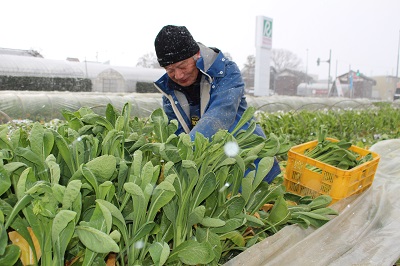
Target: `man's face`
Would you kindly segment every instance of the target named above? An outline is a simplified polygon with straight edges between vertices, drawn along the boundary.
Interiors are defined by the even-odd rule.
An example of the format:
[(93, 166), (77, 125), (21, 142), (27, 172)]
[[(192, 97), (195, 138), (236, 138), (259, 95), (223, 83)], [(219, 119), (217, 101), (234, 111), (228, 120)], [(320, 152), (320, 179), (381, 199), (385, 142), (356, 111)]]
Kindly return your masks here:
[(165, 68), (168, 75), (173, 81), (179, 85), (184, 87), (192, 85), (196, 80), (197, 79), (198, 71), (199, 71), (196, 66), (196, 64), (195, 57), (191, 57), (189, 58), (167, 66)]

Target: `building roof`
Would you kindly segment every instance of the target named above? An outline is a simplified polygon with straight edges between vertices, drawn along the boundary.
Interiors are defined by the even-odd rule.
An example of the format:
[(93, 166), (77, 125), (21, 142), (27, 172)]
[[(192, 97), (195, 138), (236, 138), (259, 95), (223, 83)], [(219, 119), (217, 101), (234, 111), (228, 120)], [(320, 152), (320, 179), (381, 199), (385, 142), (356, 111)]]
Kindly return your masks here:
[(6, 48), (0, 48), (0, 54), (11, 55), (23, 56), (34, 57), (39, 57), (43, 58), (43, 56), (38, 52), (34, 50), (25, 50)]
[(79, 62), (71, 60), (60, 60), (46, 59), (42, 57), (36, 57), (32, 55), (28, 56), (22, 52), (17, 56), (17, 50), (13, 53), (0, 53), (0, 75), (21, 76), (51, 77), (86, 78), (94, 79), (101, 73), (107, 69), (111, 69), (121, 74), (125, 80), (146, 81), (155, 81), (165, 73), (165, 69), (155, 69), (139, 67), (111, 66), (110, 64), (106, 64), (95, 62)]
[(50, 77), (76, 77), (81, 78), (85, 77), (83, 71), (79, 68), (72, 66), (73, 63), (65, 61), (59, 60), (50, 60), (38, 57), (21, 56), (0, 54), (0, 75), (21, 76), (27, 76)]

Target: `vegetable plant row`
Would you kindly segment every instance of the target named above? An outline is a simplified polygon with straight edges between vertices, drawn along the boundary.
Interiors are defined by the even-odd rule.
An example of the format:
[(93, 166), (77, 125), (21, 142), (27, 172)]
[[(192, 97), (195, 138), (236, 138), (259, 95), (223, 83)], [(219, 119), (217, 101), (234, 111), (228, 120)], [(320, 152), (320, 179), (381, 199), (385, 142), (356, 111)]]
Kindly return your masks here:
[(363, 148), (368, 148), (375, 143), (381, 140), (399, 138), (400, 136), (400, 113), (398, 104), (381, 102), (361, 109), (336, 109), (332, 108), (321, 110), (296, 110), (289, 112), (277, 112), (273, 113), (259, 112), (258, 117), (265, 132), (274, 133), (278, 136), (284, 134), (296, 145), (312, 141), (317, 139), (319, 130), (322, 125), (327, 129), (327, 136), (340, 140), (351, 142), (354, 145)]
[[(35, 123), (25, 125), (5, 124), (0, 127), (0, 265), (219, 265), (288, 225), (297, 224), (305, 229), (310, 226), (319, 227), (326, 223), (336, 212), (328, 207), (331, 199), (328, 195), (315, 198), (297, 196), (286, 192), (280, 177), (270, 184), (262, 180), (273, 164), (274, 156), (285, 154), (291, 146), (285, 135), (269, 134), (267, 140), (252, 133), (256, 124), (254, 120), (246, 131), (238, 129), (254, 115), (254, 108), (249, 108), (232, 134), (222, 129), (210, 140), (198, 134), (193, 142), (187, 134), (174, 135), (178, 122), (168, 120), (162, 109), (155, 110), (147, 120), (131, 117), (131, 105), (127, 102), (120, 112), (109, 104), (103, 116), (96, 114), (89, 108), (83, 107), (76, 111), (62, 111), (65, 120), (56, 125)], [(228, 143), (239, 148), (236, 153), (225, 152)], [(259, 166), (255, 168), (254, 161), (260, 158)]]

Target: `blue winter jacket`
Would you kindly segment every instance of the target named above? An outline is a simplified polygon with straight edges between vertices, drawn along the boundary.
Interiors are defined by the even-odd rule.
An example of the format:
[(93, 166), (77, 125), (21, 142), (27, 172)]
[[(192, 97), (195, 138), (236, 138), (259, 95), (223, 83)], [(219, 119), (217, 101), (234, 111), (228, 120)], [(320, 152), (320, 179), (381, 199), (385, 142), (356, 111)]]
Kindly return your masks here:
[[(186, 132), (194, 139), (196, 132), (200, 133), (210, 139), (219, 129), (227, 129), (230, 133), (239, 121), (247, 107), (247, 102), (244, 93), (244, 83), (242, 79), (241, 73), (236, 63), (225, 57), (223, 53), (214, 48), (207, 47), (200, 43), (200, 57), (195, 64), (199, 70), (203, 74), (200, 85), (200, 119), (194, 127), (190, 130), (190, 107), (185, 95), (178, 91), (168, 87), (168, 76), (166, 73), (154, 83), (163, 95), (163, 108), (169, 120), (176, 119), (179, 125), (176, 134)], [(280, 172), (280, 168), (276, 159), (274, 165), (264, 180), (271, 182)], [(261, 136), (266, 137), (261, 127), (258, 124), (254, 133)], [(250, 123), (248, 123), (242, 127), (246, 129)]]

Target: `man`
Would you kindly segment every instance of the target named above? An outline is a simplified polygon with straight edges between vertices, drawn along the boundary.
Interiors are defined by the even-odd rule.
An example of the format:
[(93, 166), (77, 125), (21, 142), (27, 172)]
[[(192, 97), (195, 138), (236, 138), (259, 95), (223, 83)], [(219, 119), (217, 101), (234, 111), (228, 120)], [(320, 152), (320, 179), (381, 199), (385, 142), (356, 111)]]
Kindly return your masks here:
[[(197, 131), (209, 139), (219, 130), (224, 129), (230, 132), (234, 129), (247, 107), (247, 103), (244, 94), (244, 83), (239, 69), (236, 63), (226, 58), (222, 52), (216, 48), (212, 48), (196, 42), (185, 26), (166, 25), (162, 28), (156, 37), (154, 42), (157, 58), (160, 65), (165, 68), (166, 74), (154, 83), (163, 95), (163, 108), (169, 120), (176, 119), (179, 123), (177, 134), (184, 132), (188, 133), (193, 140)], [(270, 182), (281, 172), (277, 160), (265, 180)], [(263, 131), (258, 124), (254, 134), (266, 137)], [(242, 128), (248, 128), (249, 123)]]

